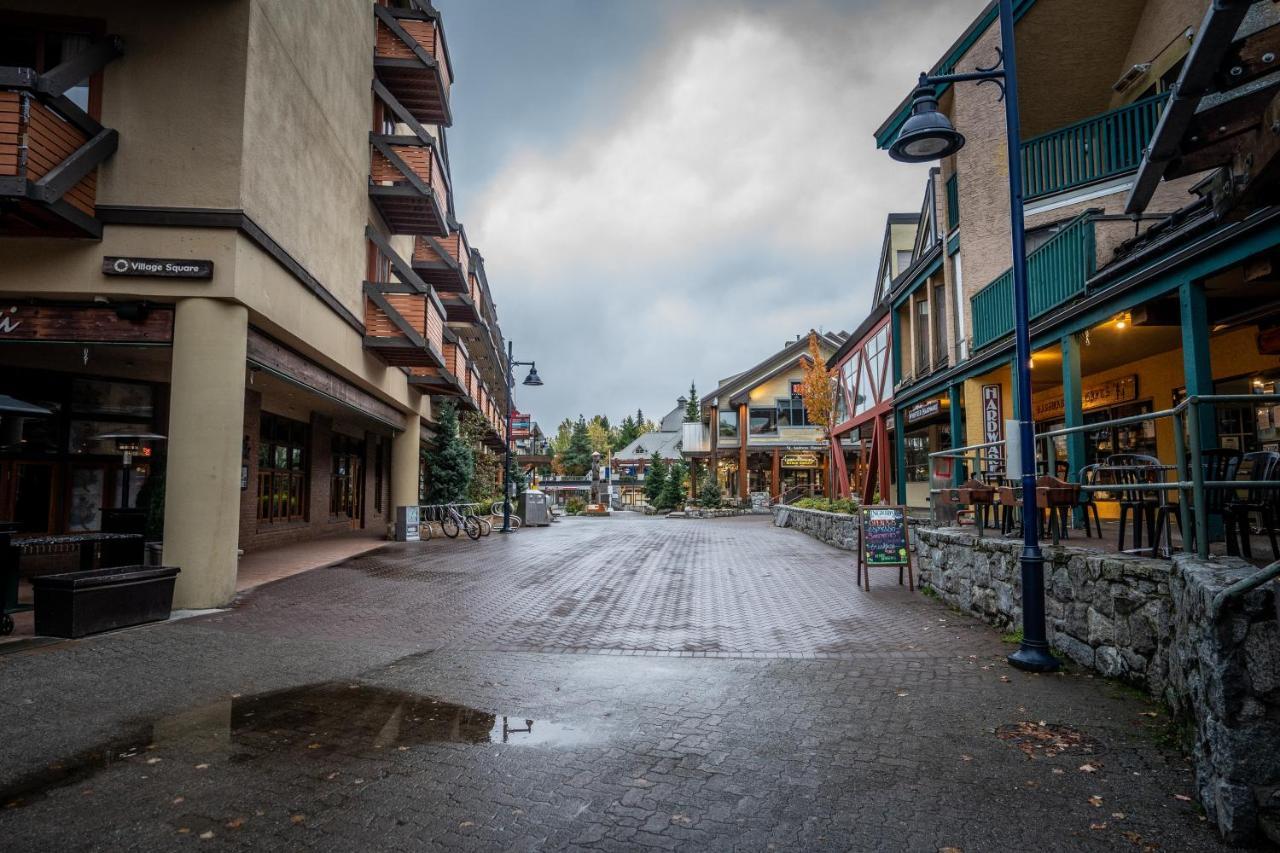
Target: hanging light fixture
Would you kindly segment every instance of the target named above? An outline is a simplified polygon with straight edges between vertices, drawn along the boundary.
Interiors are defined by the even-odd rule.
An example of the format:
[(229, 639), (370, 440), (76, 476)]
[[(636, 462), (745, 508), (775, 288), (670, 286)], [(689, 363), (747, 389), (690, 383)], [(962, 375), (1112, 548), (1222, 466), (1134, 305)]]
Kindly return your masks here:
[(950, 156), (964, 146), (965, 138), (954, 127), (946, 115), (938, 111), (938, 101), (934, 85), (928, 82), (926, 76), (922, 74), (917, 88), (913, 94), (911, 114), (905, 121), (897, 138), (887, 151), (894, 160), (911, 163), (929, 162)]

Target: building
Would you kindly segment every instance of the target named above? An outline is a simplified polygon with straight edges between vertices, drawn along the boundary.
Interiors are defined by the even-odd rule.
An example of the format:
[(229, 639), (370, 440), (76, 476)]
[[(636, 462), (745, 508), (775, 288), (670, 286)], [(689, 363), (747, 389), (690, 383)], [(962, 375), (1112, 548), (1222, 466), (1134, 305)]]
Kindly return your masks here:
[(613, 481), (616, 496), (622, 506), (627, 507), (641, 506), (647, 502), (644, 485), (654, 452), (667, 463), (682, 459), (683, 424), (688, 398), (679, 397), (675, 408), (662, 417), (655, 431), (647, 432), (614, 453), (612, 459)]
[(161, 509), (164, 560), (180, 567), (176, 607), (225, 605), (234, 592), (238, 551), (351, 530), (384, 531), (397, 505), (416, 504), (430, 472), (421, 469), (420, 456), (443, 398), (482, 414), (492, 428), (484, 443), (502, 448), (503, 345), (483, 261), (454, 217), (447, 138), (453, 70), (440, 16), (427, 0), (362, 2), (253, 0), (198, 4), (2, 0), (0, 7), (0, 236), (0, 392), (49, 408), (50, 416), (4, 420), (0, 462), (0, 518), (16, 518), (26, 533), (92, 531), (111, 518)]
[[(1280, 376), (1280, 277), (1276, 270), (1280, 212), (1276, 205), (1274, 118), (1280, 81), (1256, 51), (1273, 56), (1280, 12), (1270, 3), (1209, 4), (1204, 0), (1130, 0), (1069, 3), (1016, 2), (1032, 345), (1033, 413), (1038, 431), (1166, 410), (1188, 395), (1272, 393)], [(896, 440), (898, 502), (926, 506), (930, 475), (927, 452), (1003, 439), (1003, 420), (1014, 417), (1011, 267), (1003, 106), (989, 86), (939, 86), (940, 108), (969, 142), (931, 176), (929, 249), (916, 257), (893, 298), (892, 326), (895, 433), (916, 440)], [(1168, 418), (1080, 433), (1038, 447), (1044, 469), (1076, 478), (1085, 465), (1119, 452), (1150, 454), (1172, 464), (1177, 441)], [(1208, 407), (1202, 414), (1204, 445), (1252, 450), (1280, 448), (1280, 419), (1270, 406), (1241, 402)], [(935, 74), (993, 64), (1000, 35), (993, 2), (932, 67)], [(910, 106), (906, 100), (876, 132), (880, 147), (891, 144)], [(948, 409), (948, 428), (921, 436), (913, 429), (915, 418)], [(959, 465), (938, 478), (952, 481), (967, 472)], [(999, 470), (999, 458), (981, 466)]]
[(894, 285), (912, 265), (921, 218), (918, 214), (896, 213), (887, 217), (871, 312), (826, 362), (837, 381), (835, 423), (831, 431), (835, 469), (835, 494), (844, 499), (855, 495), (864, 503), (871, 503), (879, 496), (893, 493), (897, 472), (894, 468), (892, 403), (893, 383), (890, 379), (890, 361), (893, 345), (889, 318)]
[[(716, 477), (728, 500), (747, 504), (753, 493), (784, 501), (812, 494), (830, 495), (831, 482), (829, 445), (821, 429), (810, 424), (800, 393), (805, 368), (810, 362), (808, 336), (798, 335), (777, 352), (743, 372), (720, 381), (718, 387), (700, 400), (700, 421), (683, 425), (683, 454), (690, 464), (690, 495), (697, 496), (701, 477)], [(847, 333), (815, 333), (824, 361), (843, 345)]]

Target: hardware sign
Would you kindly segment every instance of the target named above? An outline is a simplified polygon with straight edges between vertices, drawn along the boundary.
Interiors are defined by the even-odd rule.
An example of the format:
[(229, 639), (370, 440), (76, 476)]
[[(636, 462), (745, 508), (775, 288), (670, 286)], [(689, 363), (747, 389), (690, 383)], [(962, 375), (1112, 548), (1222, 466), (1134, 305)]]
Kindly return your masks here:
[(173, 259), (105, 256), (103, 260), (102, 271), (104, 275), (204, 279), (212, 279), (214, 264), (212, 260), (194, 259)]

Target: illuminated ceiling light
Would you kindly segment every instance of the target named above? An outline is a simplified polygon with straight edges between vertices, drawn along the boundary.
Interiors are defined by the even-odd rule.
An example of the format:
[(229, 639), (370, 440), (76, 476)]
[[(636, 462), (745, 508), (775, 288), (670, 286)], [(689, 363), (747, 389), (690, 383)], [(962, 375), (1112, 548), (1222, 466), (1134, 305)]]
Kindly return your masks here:
[(1117, 318), (1115, 322), (1115, 326), (1117, 330), (1123, 330), (1133, 323), (1130, 311), (1123, 311)]

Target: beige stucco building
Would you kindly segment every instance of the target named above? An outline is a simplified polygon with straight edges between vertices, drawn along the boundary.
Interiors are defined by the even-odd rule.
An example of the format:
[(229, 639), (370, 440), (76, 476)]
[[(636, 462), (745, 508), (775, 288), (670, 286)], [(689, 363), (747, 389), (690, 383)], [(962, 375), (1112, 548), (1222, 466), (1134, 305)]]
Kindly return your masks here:
[[(0, 519), (14, 519), (26, 533), (83, 531), (163, 521), (163, 560), (181, 568), (175, 606), (204, 607), (226, 603), (234, 591), (238, 550), (356, 529), (384, 531), (398, 505), (417, 505), (424, 477), (419, 457), (442, 399), (483, 414), (492, 428), (488, 441), (500, 449), (505, 372), (502, 339), (482, 260), (454, 218), (447, 139), (452, 68), (440, 16), (427, 0), (238, 0), (214, 4), (85, 0), (3, 0), (0, 21), (7, 34), (0, 71), (0, 392), (45, 407), (49, 416), (5, 419), (0, 454)], [(158, 436), (137, 441), (99, 438), (122, 432)], [(129, 465), (119, 450), (137, 444)]]

